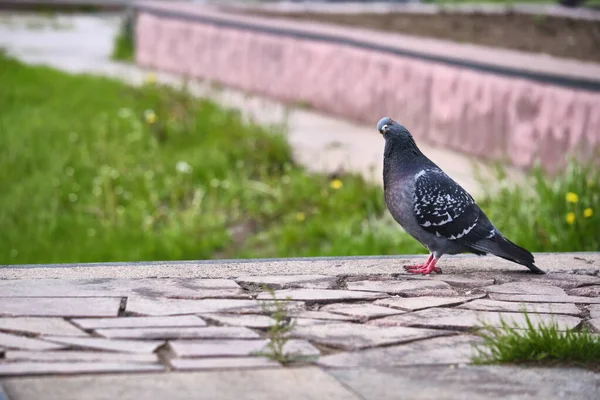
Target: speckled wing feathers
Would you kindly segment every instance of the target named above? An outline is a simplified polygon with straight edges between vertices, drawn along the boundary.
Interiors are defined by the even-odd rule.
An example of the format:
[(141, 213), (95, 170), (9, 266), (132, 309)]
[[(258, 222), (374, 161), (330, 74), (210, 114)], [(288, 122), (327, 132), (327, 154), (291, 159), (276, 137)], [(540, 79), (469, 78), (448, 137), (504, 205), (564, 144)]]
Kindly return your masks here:
[(440, 237), (466, 244), (471, 244), (481, 239), (494, 237), (495, 229), (476, 204), (471, 196), (442, 171), (438, 169), (427, 169), (415, 174), (414, 211), (418, 223), (423, 229)]

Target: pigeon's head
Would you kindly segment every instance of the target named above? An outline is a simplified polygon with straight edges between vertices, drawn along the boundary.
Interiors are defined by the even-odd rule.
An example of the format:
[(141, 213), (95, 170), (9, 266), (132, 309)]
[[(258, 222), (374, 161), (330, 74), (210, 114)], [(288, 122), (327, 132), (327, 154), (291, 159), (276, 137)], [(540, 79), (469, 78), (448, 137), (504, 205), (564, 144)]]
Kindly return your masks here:
[(389, 117), (384, 117), (379, 121), (377, 125), (377, 129), (379, 133), (383, 135), (384, 139), (388, 140), (393, 138), (401, 141), (408, 140), (412, 141), (412, 137), (408, 130), (403, 126), (394, 120)]

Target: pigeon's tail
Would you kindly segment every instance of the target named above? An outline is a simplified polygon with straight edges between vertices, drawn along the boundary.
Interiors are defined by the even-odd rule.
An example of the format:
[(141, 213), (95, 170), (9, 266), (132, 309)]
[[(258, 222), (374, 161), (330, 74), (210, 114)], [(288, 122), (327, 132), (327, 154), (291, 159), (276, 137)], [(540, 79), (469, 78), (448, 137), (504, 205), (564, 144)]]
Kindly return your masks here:
[(547, 273), (537, 267), (534, 263), (534, 256), (527, 250), (513, 243), (501, 235), (497, 235), (492, 239), (484, 240), (477, 243), (477, 249), (485, 250), (492, 254), (505, 259), (525, 266), (535, 273), (542, 274)]

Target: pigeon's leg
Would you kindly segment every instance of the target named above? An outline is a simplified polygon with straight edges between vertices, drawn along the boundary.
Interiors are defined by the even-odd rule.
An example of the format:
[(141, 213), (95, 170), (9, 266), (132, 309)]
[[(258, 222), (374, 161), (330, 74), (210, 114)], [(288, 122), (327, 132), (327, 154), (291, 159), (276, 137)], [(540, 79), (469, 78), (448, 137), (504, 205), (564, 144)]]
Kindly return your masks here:
[(410, 273), (421, 274), (426, 275), (432, 273), (430, 272), (442, 273), (441, 269), (435, 266), (439, 258), (432, 254), (431, 254), (427, 261), (423, 266), (419, 266), (405, 267), (406, 271)]
[(407, 270), (409, 273), (412, 270), (422, 269), (427, 267), (434, 257), (433, 254), (430, 254), (427, 260), (424, 264), (420, 265), (414, 265), (404, 266), (405, 270)]

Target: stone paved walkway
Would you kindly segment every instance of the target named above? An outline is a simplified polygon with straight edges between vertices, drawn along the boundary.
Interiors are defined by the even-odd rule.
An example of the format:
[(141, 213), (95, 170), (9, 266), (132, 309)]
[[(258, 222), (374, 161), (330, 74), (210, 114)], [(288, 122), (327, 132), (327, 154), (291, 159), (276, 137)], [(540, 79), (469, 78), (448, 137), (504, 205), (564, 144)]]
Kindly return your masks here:
[[(544, 276), (532, 275), (509, 263), (489, 257), (448, 257), (443, 266), (444, 274), (424, 277), (405, 274), (400, 266), (415, 261), (410, 258), (361, 258), (274, 260), (235, 262), (201, 262), (100, 265), (0, 267), (0, 383), (9, 399), (103, 399), (116, 398), (177, 399), (283, 398), (300, 399), (441, 399), (550, 398), (593, 399), (600, 389), (600, 376), (586, 370), (468, 366), (480, 339), (473, 332), (484, 323), (498, 325), (502, 319), (523, 326), (523, 307), (530, 311), (534, 325), (556, 323), (561, 330), (585, 326), (600, 333), (600, 253), (537, 255), (538, 265), (550, 272)], [(269, 343), (268, 329), (273, 325), (273, 292), (277, 299), (284, 300), (288, 316), (296, 323), (283, 350), (297, 361), (285, 366), (260, 354)]]

